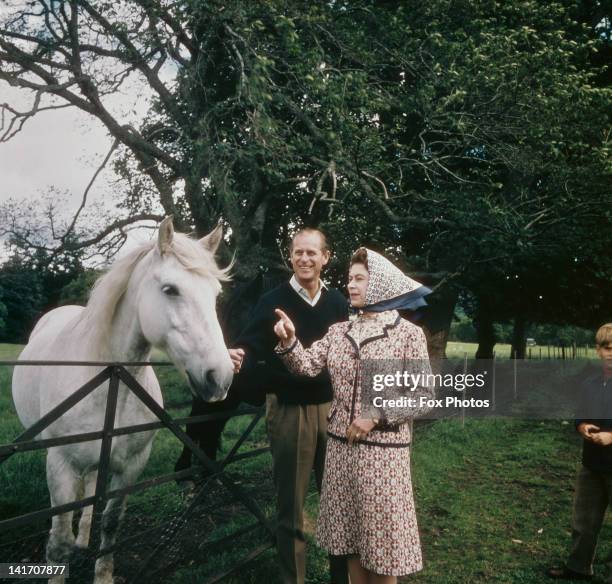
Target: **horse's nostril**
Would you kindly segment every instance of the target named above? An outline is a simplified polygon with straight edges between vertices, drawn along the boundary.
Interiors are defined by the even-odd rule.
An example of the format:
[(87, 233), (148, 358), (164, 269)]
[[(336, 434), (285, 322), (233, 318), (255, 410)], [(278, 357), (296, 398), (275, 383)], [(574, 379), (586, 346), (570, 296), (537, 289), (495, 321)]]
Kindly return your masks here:
[(207, 371), (206, 376), (206, 380), (207, 384), (212, 385), (216, 384), (216, 382), (213, 369), (211, 369)]

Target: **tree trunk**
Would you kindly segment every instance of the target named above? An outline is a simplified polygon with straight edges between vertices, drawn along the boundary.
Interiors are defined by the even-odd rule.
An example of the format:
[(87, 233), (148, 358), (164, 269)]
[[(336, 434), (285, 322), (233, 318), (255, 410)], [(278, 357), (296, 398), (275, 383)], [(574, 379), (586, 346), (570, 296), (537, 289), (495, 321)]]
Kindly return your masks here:
[(524, 317), (520, 315), (515, 316), (512, 339), (511, 356), (517, 359), (524, 359), (526, 354), (526, 321)]
[(474, 322), (478, 337), (478, 348), (475, 357), (478, 359), (492, 359), (496, 339), (494, 329), (494, 324), (490, 308), (485, 300), (479, 298), (478, 303), (478, 307)]
[(453, 287), (447, 287), (435, 292), (435, 300), (427, 300), (429, 305), (423, 322), (421, 323), (427, 339), (428, 349), (429, 355), (431, 359), (442, 359), (446, 358), (446, 348), (451, 324), (458, 296), (458, 291)]

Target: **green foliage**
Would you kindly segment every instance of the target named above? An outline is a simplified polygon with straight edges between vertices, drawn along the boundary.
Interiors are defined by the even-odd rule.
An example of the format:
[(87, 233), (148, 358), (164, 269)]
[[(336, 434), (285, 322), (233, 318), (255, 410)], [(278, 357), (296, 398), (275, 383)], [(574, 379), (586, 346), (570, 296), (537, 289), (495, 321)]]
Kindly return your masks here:
[(56, 258), (50, 257), (40, 250), (30, 254), (22, 255), (20, 250), (14, 250), (8, 261), (0, 266), (0, 342), (25, 342), (41, 314), (61, 304), (86, 299), (85, 287), (92, 282), (94, 271), (84, 272), (79, 260), (73, 257)]
[[(83, 48), (80, 71), (71, 70), (79, 60), (65, 58), (74, 47), (70, 22), (46, 32), (55, 40), (21, 55), (6, 74), (17, 86), (34, 66), (49, 68), (59, 87), (73, 75), (99, 92), (79, 95), (79, 106), (89, 112), (99, 112), (98, 103), (121, 88), (115, 71), (135, 68), (149, 81), (154, 106), (137, 129), (97, 114), (120, 146), (115, 166), (126, 184), (121, 207), (136, 220), (163, 208), (184, 231), (193, 228), (201, 235), (221, 216), (231, 230), (227, 242), (237, 258), (236, 279), (248, 279), (261, 269), (282, 267), (279, 251), (297, 226), (311, 224), (327, 227), (338, 256), (331, 280), (343, 279), (343, 262), (358, 244), (370, 244), (437, 287), (439, 297), (467, 291), (479, 306), (481, 320), (547, 322), (578, 324), (589, 327), (608, 316), (612, 268), (607, 239), (612, 220), (610, 190), (610, 16), (608, 4), (569, 0), (462, 1), (436, 0), (429, 2), (363, 0), (317, 3), (278, 0), (228, 1), (218, 6), (196, 0), (167, 4), (125, 0), (119, 9), (105, 2), (95, 11), (82, 0), (78, 31), (86, 47), (92, 35), (106, 48), (103, 55)], [(23, 31), (55, 26), (31, 13), (7, 24)], [(169, 83), (159, 73), (168, 62)], [(7, 34), (6, 43), (19, 42)]]
[(59, 303), (63, 305), (70, 304), (85, 305), (88, 300), (90, 292), (96, 280), (101, 274), (100, 270), (87, 269), (79, 273), (60, 290)]
[(595, 329), (591, 330), (569, 325), (562, 326), (546, 325), (535, 325), (529, 328), (529, 336), (533, 338), (541, 345), (570, 346), (574, 344), (578, 346), (586, 346), (584, 345), (594, 346)]
[[(8, 310), (4, 302), (0, 301), (0, 331), (5, 330), (6, 326), (6, 319), (8, 312)], [(0, 298), (4, 296), (1, 286), (0, 289)]]
[(31, 267), (22, 264), (18, 258), (13, 258), (2, 266), (0, 273), (0, 290), (2, 295), (0, 301), (7, 309), (4, 325), (0, 331), (0, 342), (24, 342), (27, 338), (36, 319), (39, 315), (44, 304), (43, 281), (40, 273)]
[(449, 341), (469, 342), (467, 343), (477, 342), (477, 332), (470, 319), (466, 317), (463, 317), (452, 323), (449, 332)]

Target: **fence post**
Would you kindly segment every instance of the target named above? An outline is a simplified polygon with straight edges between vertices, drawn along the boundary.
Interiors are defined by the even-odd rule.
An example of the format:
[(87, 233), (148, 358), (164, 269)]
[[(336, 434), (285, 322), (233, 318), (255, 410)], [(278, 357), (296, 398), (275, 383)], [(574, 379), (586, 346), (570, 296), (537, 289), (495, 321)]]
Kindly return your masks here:
[(92, 516), (89, 545), (89, 549), (94, 558), (101, 542), (101, 532), (103, 516), (103, 512), (107, 501), (107, 486), (109, 474), (111, 448), (112, 444), (112, 434), (114, 427), (118, 393), (119, 379), (117, 366), (113, 366), (111, 370), (109, 386), (107, 397), (102, 442), (101, 440), (100, 460), (95, 491), (95, 499)]
[[(462, 428), (466, 427), (465, 426), (465, 406), (467, 387), (464, 387), (463, 394), (461, 420), (462, 418)], [(464, 364), (463, 369), (464, 379), (465, 381), (465, 376), (467, 373), (467, 362), (468, 358), (467, 353), (466, 351), (464, 354)]]
[(517, 365), (516, 350), (514, 351), (513, 366), (513, 394), (515, 401), (517, 398)]
[(492, 411), (495, 411), (496, 405), (496, 355), (495, 351), (493, 352), (492, 367)]

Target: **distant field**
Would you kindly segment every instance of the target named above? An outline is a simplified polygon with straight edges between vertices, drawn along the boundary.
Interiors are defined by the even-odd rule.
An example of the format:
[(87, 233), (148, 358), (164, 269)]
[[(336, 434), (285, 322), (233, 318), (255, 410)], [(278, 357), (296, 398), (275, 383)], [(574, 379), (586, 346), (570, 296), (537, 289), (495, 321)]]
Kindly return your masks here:
[[(447, 357), (452, 358), (463, 357), (466, 353), (469, 358), (473, 358), (478, 347), (477, 343), (448, 342), (446, 351)], [(532, 347), (527, 347), (527, 357), (534, 359), (542, 358), (547, 359), (549, 355), (553, 358), (558, 357), (558, 348), (537, 345)], [(497, 344), (494, 349), (497, 358), (510, 358), (511, 354), (511, 344)], [(592, 346), (587, 349), (580, 347), (578, 351), (577, 357), (581, 358), (596, 359), (597, 355), (595, 350)], [(566, 358), (571, 358), (571, 348), (566, 348)]]
[(0, 360), (15, 360), (21, 351), (24, 345), (8, 344), (0, 344)]
[[(570, 422), (560, 420), (539, 422), (513, 419), (467, 420), (463, 428), (458, 421), (446, 420), (416, 424), (413, 452), (413, 481), (426, 570), (401, 582), (421, 582), (425, 584), (541, 584), (543, 569), (564, 559), (569, 543), (573, 484), (581, 446)], [(177, 554), (179, 570), (166, 581), (172, 584), (193, 584), (232, 565), (261, 541), (261, 534), (233, 539), (220, 549), (190, 558), (183, 555), (199, 541), (222, 536), (253, 521), (239, 505), (224, 511), (218, 499), (211, 500), (208, 519), (202, 525), (189, 518), (185, 531), (188, 540), (160, 548), (159, 554)], [(42, 452), (16, 455), (0, 467), (0, 520), (49, 506)], [(136, 532), (178, 517), (186, 504), (174, 482), (130, 497), (124, 533)], [(274, 507), (269, 454), (235, 464), (230, 469), (234, 479), (255, 496), (269, 517), (273, 517)], [(313, 536), (318, 510), (318, 496), (313, 487), (307, 498), (308, 584), (328, 583), (326, 554), (315, 545)], [(179, 442), (166, 430), (156, 436), (152, 456), (142, 478), (149, 478), (170, 472), (181, 449)], [(226, 580), (229, 584), (280, 584), (275, 554), (269, 550), (253, 564)], [(9, 442), (22, 431), (11, 402), (9, 368), (0, 366), (0, 444)], [(158, 367), (166, 401), (180, 402), (190, 399), (188, 390), (174, 368)], [(44, 526), (39, 525), (33, 538), (20, 543), (18, 559), (29, 557), (41, 561), (44, 547)], [(250, 420), (246, 417), (231, 420), (223, 437), (222, 452), (227, 452)], [(29, 532), (0, 535), (0, 561), (16, 560), (6, 538), (20, 539)], [(259, 424), (240, 452), (267, 445), (263, 422)], [(117, 553), (117, 566), (143, 560), (145, 550), (137, 548)], [(474, 354), (475, 344), (450, 343), (450, 355)], [(0, 345), (0, 359), (14, 359), (21, 348), (13, 345)], [(612, 540), (612, 525), (607, 520), (601, 536), (603, 542)], [(603, 575), (603, 557), (597, 559), (596, 573)], [(171, 410), (173, 416), (187, 414), (188, 409)], [(158, 545), (155, 540), (144, 547)]]

